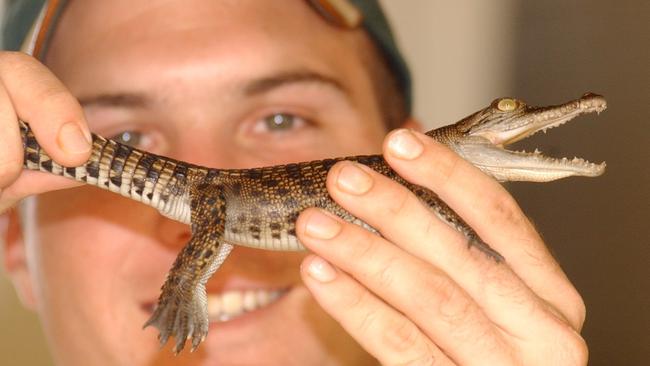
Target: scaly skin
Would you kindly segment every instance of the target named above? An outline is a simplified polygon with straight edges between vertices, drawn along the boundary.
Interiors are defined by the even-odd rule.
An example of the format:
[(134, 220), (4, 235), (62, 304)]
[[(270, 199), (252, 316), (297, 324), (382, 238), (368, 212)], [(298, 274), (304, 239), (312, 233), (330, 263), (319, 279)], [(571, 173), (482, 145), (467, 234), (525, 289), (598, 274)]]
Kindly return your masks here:
[[(349, 222), (358, 224), (371, 231), (375, 230), (340, 207), (328, 195), (325, 184), (328, 171), (339, 160), (352, 160), (368, 166), (407, 187), (441, 219), (466, 236), (470, 247), (475, 247), (497, 261), (504, 260), (502, 256), (491, 248), (452, 210), (430, 190), (406, 182), (391, 169), (380, 155), (346, 157), (252, 169), (231, 170), (211, 169), (152, 154), (94, 135), (92, 156), (84, 165), (77, 167), (63, 167), (56, 163), (43, 151), (26, 123), (20, 122), (25, 153), (24, 166), (28, 169), (53, 173), (118, 193), (156, 208), (165, 216), (191, 225), (192, 238), (179, 255), (170, 271), (153, 314), (144, 326), (154, 325), (160, 332), (160, 343), (165, 344), (172, 335), (175, 339), (174, 353), (183, 349), (187, 339), (191, 339), (192, 351), (206, 338), (208, 330), (208, 317), (205, 284), (227, 257), (234, 245), (239, 245), (271, 250), (304, 250), (295, 233), (295, 221), (302, 210), (309, 207), (321, 207)], [(580, 114), (605, 110), (607, 104), (602, 96), (586, 94), (581, 98), (561, 105), (546, 107), (533, 107), (513, 98), (499, 98), (487, 107), (454, 124), (427, 132), (428, 136), (445, 144), (489, 175), (501, 181), (528, 181), (545, 182), (573, 175), (596, 176), (604, 172), (605, 164), (596, 165), (580, 159), (569, 160), (548, 158), (538, 153), (510, 152), (503, 147), (539, 131), (560, 125)]]

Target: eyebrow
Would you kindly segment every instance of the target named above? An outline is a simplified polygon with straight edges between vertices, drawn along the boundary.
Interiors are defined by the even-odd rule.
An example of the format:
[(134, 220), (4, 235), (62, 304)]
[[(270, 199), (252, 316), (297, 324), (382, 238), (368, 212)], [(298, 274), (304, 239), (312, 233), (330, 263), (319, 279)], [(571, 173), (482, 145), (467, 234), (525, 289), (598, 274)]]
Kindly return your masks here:
[(94, 106), (111, 107), (120, 107), (143, 108), (150, 106), (152, 103), (151, 98), (144, 93), (134, 92), (118, 92), (116, 93), (104, 93), (88, 97), (80, 97), (78, 100), (82, 107)]
[(294, 84), (311, 83), (320, 84), (331, 87), (348, 96), (348, 91), (341, 82), (334, 78), (317, 72), (306, 70), (298, 70), (278, 73), (267, 77), (256, 79), (246, 84), (243, 89), (245, 96), (253, 96), (265, 93), (277, 88)]
[[(242, 88), (244, 96), (251, 97), (266, 93), (278, 88), (295, 84), (320, 84), (333, 88), (346, 96), (350, 95), (347, 89), (341, 82), (334, 78), (317, 72), (303, 70), (278, 73), (270, 76), (258, 78), (246, 83)], [(102, 107), (148, 108), (155, 103), (151, 96), (143, 92), (111, 92), (77, 98), (82, 107), (89, 107), (91, 106)]]

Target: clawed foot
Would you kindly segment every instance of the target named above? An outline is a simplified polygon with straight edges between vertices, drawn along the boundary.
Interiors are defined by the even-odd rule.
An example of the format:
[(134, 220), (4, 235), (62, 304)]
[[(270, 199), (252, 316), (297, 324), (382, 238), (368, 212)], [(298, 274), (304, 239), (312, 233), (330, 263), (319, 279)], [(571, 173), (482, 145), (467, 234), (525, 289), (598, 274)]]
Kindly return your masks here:
[(159, 338), (161, 346), (166, 344), (170, 336), (173, 336), (175, 340), (175, 345), (173, 349), (174, 355), (182, 351), (187, 340), (191, 338), (192, 347), (190, 351), (194, 351), (206, 338), (208, 331), (208, 317), (205, 290), (204, 288), (198, 288), (193, 290), (186, 296), (182, 296), (180, 291), (164, 291), (158, 304), (149, 320), (145, 323), (144, 328), (151, 325), (155, 327), (160, 331)]
[(498, 263), (505, 261), (505, 258), (498, 252), (491, 247), (475, 234), (471, 233), (468, 235), (468, 244), (469, 248), (474, 247), (481, 251), (494, 260)]

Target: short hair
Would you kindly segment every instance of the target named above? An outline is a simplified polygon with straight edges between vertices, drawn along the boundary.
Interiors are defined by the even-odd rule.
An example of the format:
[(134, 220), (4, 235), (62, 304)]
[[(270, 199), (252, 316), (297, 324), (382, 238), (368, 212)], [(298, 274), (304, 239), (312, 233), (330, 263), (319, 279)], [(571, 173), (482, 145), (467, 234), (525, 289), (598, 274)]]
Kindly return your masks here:
[(368, 47), (371, 52), (360, 52), (362, 61), (368, 70), (374, 94), (381, 114), (384, 120), (384, 124), (387, 130), (391, 130), (403, 126), (406, 121), (410, 116), (410, 112), (404, 85), (401, 84), (394, 68), (390, 67), (389, 62), (386, 57), (377, 46), (377, 44), (368, 37)]

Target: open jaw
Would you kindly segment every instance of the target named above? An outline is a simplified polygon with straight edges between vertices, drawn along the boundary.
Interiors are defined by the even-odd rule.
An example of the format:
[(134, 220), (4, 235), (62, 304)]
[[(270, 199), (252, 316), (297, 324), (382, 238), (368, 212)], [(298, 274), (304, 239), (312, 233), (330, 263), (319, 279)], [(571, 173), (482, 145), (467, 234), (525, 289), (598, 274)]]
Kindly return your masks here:
[(537, 149), (533, 152), (505, 150), (506, 146), (542, 131), (562, 125), (580, 115), (594, 112), (599, 113), (606, 109), (606, 101), (602, 96), (589, 93), (578, 99), (560, 105), (545, 107), (533, 107), (525, 106), (525, 111), (517, 116), (488, 125), (469, 133), (472, 138), (460, 142), (458, 147), (464, 157), (485, 172), (500, 181), (523, 181), (546, 182), (570, 176), (587, 176), (592, 177), (601, 175), (606, 168), (606, 163), (595, 164), (580, 158), (555, 158), (544, 156)]

